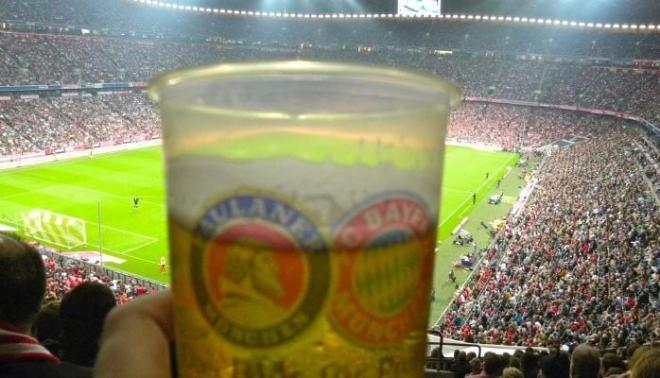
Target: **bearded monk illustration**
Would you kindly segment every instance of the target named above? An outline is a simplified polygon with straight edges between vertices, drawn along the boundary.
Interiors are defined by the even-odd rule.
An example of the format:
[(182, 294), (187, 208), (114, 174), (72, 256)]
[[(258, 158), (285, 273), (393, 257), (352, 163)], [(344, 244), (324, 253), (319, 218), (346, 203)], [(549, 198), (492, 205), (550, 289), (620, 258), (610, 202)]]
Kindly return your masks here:
[(280, 269), (273, 249), (265, 243), (254, 239), (241, 239), (236, 241), (227, 248), (226, 268), (218, 280), (219, 289), (223, 298), (220, 304), (221, 312), (232, 321), (248, 328), (258, 328), (270, 326), (284, 319), (288, 312), (277, 302), (286, 293), (279, 277)]

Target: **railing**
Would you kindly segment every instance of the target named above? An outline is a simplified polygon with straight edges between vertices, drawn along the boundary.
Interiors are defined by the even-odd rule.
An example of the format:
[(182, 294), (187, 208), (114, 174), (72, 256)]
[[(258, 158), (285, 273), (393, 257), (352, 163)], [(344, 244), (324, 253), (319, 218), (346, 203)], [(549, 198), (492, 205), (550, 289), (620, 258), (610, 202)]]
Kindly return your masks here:
[(103, 265), (92, 264), (82, 260), (72, 258), (48, 248), (41, 246), (38, 247), (39, 252), (52, 258), (62, 265), (72, 262), (83, 265), (87, 271), (93, 272), (100, 276), (106, 276), (110, 280), (121, 280), (122, 282), (145, 287), (149, 291), (155, 290), (158, 291), (163, 290), (168, 288), (168, 286), (134, 274), (128, 274), (104, 267)]

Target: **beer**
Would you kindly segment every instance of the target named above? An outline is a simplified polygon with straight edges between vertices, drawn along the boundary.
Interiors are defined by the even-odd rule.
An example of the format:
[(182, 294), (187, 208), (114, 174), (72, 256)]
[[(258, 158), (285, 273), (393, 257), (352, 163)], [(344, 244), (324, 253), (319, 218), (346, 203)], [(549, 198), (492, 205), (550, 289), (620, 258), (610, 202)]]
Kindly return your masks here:
[[(423, 372), (442, 162), (444, 127), (449, 106), (457, 95), (445, 84), (423, 91), (418, 77), (399, 73), (346, 66), (295, 62), (216, 69), (175, 80), (164, 78), (160, 94), (164, 125), (172, 275), (179, 370), (186, 377), (422, 377)], [(266, 95), (275, 90), (288, 94), (279, 98)]]

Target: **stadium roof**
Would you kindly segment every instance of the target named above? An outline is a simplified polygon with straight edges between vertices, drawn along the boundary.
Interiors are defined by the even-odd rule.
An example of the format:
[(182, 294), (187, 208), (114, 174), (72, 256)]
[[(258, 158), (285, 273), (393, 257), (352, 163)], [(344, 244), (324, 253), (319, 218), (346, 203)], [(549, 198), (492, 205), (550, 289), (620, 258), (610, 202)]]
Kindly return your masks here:
[[(658, 23), (660, 19), (660, 1), (654, 0), (441, 0), (443, 13), (486, 14), (500, 16), (510, 16), (561, 19), (569, 19), (579, 21), (621, 22), (631, 22)], [(230, 9), (260, 11), (273, 11), (303, 13), (395, 13), (397, 9), (397, 0), (344, 0), (324, 1), (302, 0), (182, 0), (176, 1), (168, 1), (183, 4), (214, 7)]]

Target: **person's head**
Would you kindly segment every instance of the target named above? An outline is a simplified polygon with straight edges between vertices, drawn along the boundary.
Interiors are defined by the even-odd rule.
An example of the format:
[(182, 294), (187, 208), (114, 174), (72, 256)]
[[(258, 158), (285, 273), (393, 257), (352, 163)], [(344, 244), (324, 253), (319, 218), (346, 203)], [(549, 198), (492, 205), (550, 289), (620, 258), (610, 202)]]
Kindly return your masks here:
[(521, 368), (521, 362), (519, 358), (515, 356), (512, 356), (509, 360), (509, 367), (514, 367), (522, 371)]
[(495, 376), (499, 375), (501, 367), (501, 362), (499, 356), (493, 353), (486, 353), (484, 357), (483, 367), (483, 371), (486, 375), (491, 376)]
[(570, 359), (567, 353), (560, 351), (555, 351), (549, 355), (542, 358), (540, 362), (540, 366), (541, 374), (543, 378), (569, 378), (570, 370)]
[(61, 334), (59, 314), (60, 315), (60, 301), (50, 301), (42, 306), (32, 327), (32, 334), (41, 344), (47, 340), (59, 340)]
[(614, 353), (609, 352), (602, 355), (601, 362), (602, 369), (605, 373), (611, 368), (618, 368), (624, 371), (626, 370), (626, 366), (623, 360), (618, 356)]
[(657, 378), (660, 374), (660, 347), (656, 346), (647, 346), (643, 346), (637, 349), (630, 360), (630, 364), (631, 378)]
[(476, 358), (471, 359), (469, 363), (471, 372), (473, 374), (477, 374), (481, 373), (482, 367), (481, 361), (479, 358), (475, 357)]
[(605, 371), (604, 377), (607, 377), (619, 375), (625, 373), (625, 370), (617, 367), (611, 367)]
[(523, 378), (523, 374), (522, 373), (519, 369), (512, 367), (508, 367), (504, 369), (502, 374), (502, 378)]
[(586, 344), (579, 344), (574, 350), (571, 357), (570, 372), (570, 378), (598, 378), (600, 374), (600, 359), (598, 351), (594, 348)]
[(457, 361), (460, 363), (465, 364), (467, 363), (467, 354), (463, 351), (461, 351), (458, 355)]
[(527, 348), (521, 357), (521, 369), (525, 377), (536, 377), (538, 370), (538, 356), (532, 348)]
[(83, 366), (93, 366), (104, 322), (106, 316), (115, 305), (115, 298), (112, 292), (107, 286), (97, 283), (86, 282), (80, 285), (68, 293), (63, 299), (61, 305), (62, 351), (64, 360)]
[(510, 362), (511, 355), (510, 354), (505, 352), (500, 357), (502, 365), (503, 363), (503, 368), (508, 367)]
[(41, 256), (33, 247), (9, 237), (0, 234), (0, 321), (16, 327), (23, 331), (28, 332), (36, 317), (45, 294), (46, 282), (45, 268)]

